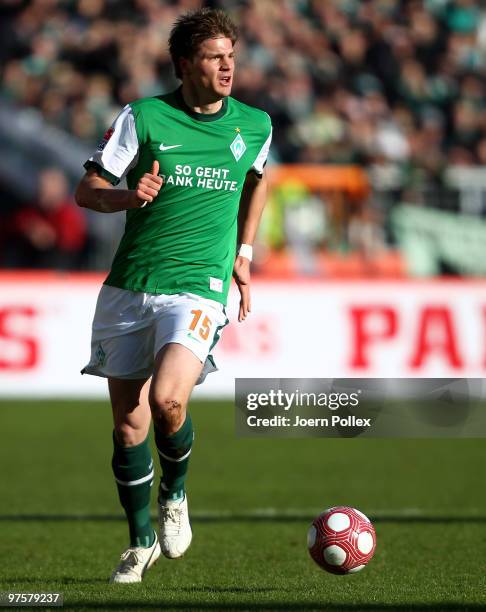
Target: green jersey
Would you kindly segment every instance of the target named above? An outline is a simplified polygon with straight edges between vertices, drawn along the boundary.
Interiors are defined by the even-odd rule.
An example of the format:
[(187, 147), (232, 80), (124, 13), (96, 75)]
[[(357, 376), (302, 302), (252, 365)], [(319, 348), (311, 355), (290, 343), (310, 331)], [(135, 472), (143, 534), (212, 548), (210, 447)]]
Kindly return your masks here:
[(143, 174), (150, 171), (154, 160), (159, 162), (163, 185), (157, 197), (143, 208), (127, 210), (125, 230), (105, 284), (135, 291), (162, 294), (189, 292), (226, 304), (236, 250), (237, 220), (240, 196), (247, 173), (251, 171), (262, 174), (271, 141), (271, 122), (267, 113), (226, 97), (219, 112), (208, 115), (195, 113), (185, 105), (181, 92), (177, 91), (167, 95), (141, 99), (126, 106), (106, 133), (95, 154), (86, 162), (85, 167), (96, 166), (100, 174), (115, 184), (125, 177), (129, 189), (134, 189)]

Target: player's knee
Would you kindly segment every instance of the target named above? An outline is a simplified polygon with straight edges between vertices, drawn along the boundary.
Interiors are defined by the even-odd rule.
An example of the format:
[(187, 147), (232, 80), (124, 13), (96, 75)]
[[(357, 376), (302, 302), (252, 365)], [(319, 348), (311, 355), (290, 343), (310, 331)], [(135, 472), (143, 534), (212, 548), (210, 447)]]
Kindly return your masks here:
[(121, 446), (128, 447), (137, 445), (143, 442), (146, 437), (147, 433), (139, 429), (138, 429), (127, 423), (119, 423), (121, 424), (116, 424), (114, 428), (115, 432), (115, 436), (117, 441)]
[(185, 417), (185, 406), (182, 401), (174, 396), (169, 395), (161, 396), (154, 395), (150, 397), (150, 403), (153, 419), (156, 427), (161, 431), (167, 435), (174, 433), (180, 428), (184, 421)]

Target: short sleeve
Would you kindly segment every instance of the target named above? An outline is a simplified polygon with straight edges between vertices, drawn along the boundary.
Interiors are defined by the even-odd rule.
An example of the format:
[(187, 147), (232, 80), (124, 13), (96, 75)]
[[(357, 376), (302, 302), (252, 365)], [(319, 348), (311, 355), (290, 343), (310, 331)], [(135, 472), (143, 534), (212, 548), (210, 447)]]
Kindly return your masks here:
[(139, 145), (135, 124), (135, 120), (132, 109), (130, 105), (126, 105), (117, 117), (110, 128), (105, 133), (96, 151), (87, 161), (84, 165), (85, 168), (95, 167), (100, 171), (101, 175), (108, 179), (112, 184), (118, 184), (123, 177), (136, 165), (138, 159)]
[(269, 151), (272, 138), (272, 128), (270, 125), (270, 132), (268, 137), (263, 145), (260, 150), (252, 166), (251, 165), (251, 170), (261, 176), (263, 173), (263, 169), (266, 163)]

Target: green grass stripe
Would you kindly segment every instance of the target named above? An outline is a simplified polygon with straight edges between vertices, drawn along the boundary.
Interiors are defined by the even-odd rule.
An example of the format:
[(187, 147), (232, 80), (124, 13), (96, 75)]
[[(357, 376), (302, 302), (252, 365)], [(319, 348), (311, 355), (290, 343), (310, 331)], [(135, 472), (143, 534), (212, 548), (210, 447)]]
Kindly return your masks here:
[[(307, 510), (293, 509), (283, 510), (272, 508), (265, 508), (239, 512), (220, 510), (195, 511), (190, 513), (191, 522), (198, 523), (213, 522), (217, 523), (254, 521), (263, 522), (277, 522), (312, 521), (321, 513), (322, 509)], [(369, 517), (374, 523), (486, 523), (486, 514), (474, 513), (447, 515), (440, 513), (433, 514), (416, 509), (403, 509), (392, 511), (382, 511), (370, 512)], [(110, 514), (30, 514), (26, 513), (16, 514), (6, 514), (0, 515), (0, 521), (98, 521), (102, 522), (119, 521), (125, 521), (125, 516), (122, 512)], [(156, 521), (157, 513), (151, 512), (151, 518)]]

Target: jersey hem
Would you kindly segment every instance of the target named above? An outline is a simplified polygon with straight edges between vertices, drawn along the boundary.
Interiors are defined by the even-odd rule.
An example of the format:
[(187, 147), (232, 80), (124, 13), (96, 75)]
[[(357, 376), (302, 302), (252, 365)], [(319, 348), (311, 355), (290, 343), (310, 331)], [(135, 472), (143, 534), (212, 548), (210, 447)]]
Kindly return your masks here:
[(207, 292), (188, 287), (165, 287), (144, 285), (144, 286), (133, 284), (124, 284), (113, 282), (108, 277), (102, 284), (120, 289), (143, 293), (150, 293), (158, 295), (174, 295), (180, 293), (191, 293), (205, 299), (209, 299), (220, 303), (225, 307), (227, 304), (227, 296), (218, 295), (212, 292)]

